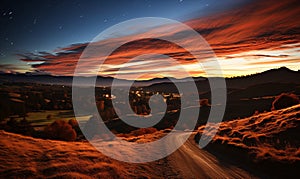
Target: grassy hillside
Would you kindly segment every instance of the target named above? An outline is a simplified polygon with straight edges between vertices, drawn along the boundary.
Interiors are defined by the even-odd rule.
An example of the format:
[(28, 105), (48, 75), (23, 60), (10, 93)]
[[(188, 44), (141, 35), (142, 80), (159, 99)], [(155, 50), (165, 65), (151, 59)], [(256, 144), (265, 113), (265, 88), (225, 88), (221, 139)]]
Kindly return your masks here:
[(34, 177), (39, 178), (55, 178), (59, 177), (70, 178), (149, 178), (150, 176), (156, 178), (166, 177), (170, 178), (174, 178), (177, 176), (172, 171), (168, 169), (167, 161), (164, 159), (154, 162), (141, 165), (125, 163), (114, 160), (105, 156), (92, 147), (88, 142), (67, 142), (47, 140), (37, 139), (16, 134), (0, 131), (0, 178), (8, 178), (12, 177), (23, 178), (30, 178)]
[(207, 146), (208, 151), (216, 151), (222, 156), (226, 156), (234, 160), (252, 165), (256, 169), (260, 170), (274, 176), (294, 176), (300, 163), (300, 137), (299, 133), (300, 129), (300, 105), (296, 105), (285, 109), (262, 113), (246, 118), (232, 121), (222, 122), (219, 128), (214, 124), (209, 124), (209, 130), (204, 133), (204, 125), (198, 129), (199, 133), (203, 135), (203, 137), (210, 136), (214, 130), (219, 130), (216, 135), (210, 145)]

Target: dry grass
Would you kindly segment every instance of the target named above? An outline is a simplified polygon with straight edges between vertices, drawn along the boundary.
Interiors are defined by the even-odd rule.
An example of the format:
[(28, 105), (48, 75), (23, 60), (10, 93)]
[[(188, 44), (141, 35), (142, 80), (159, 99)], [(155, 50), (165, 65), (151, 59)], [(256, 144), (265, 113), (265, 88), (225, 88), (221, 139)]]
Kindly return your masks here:
[[(267, 160), (281, 162), (287, 162), (292, 163), (300, 160), (300, 147), (299, 143), (300, 139), (299, 133), (300, 127), (300, 105), (296, 105), (285, 109), (269, 112), (254, 115), (248, 118), (230, 121), (221, 123), (217, 134), (213, 139), (212, 143), (225, 145), (229, 148), (238, 148), (238, 149), (246, 152), (256, 160), (260, 161)], [(215, 124), (208, 124), (210, 129), (203, 133), (204, 126), (199, 127), (198, 131), (202, 133), (203, 137), (212, 135), (212, 131), (218, 130)]]
[(10, 177), (17, 178), (62, 178), (60, 177), (67, 178), (163, 178), (162, 174), (165, 172), (166, 167), (159, 168), (158, 166), (163, 162), (159, 161), (141, 165), (135, 164), (131, 164), (117, 161), (105, 156), (98, 151), (87, 142), (68, 142), (49, 140), (38, 139), (30, 137), (26, 137), (21, 135), (0, 131), (0, 178), (6, 178)]
[(124, 140), (130, 142), (143, 143), (152, 142), (160, 139), (168, 134), (172, 129), (158, 130), (154, 128), (142, 128), (137, 130), (130, 132), (132, 133), (126, 134), (118, 134), (117, 136), (122, 138)]

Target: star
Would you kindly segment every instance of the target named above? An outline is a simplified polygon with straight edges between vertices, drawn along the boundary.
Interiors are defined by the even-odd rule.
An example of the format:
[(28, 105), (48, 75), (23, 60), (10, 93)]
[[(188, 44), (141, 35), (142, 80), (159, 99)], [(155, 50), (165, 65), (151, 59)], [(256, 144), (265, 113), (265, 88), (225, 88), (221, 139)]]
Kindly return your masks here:
[(1, 56), (4, 57), (6, 56), (4, 52), (0, 52)]
[(8, 17), (9, 20), (13, 19), (13, 12), (11, 11), (7, 11), (3, 13), (2, 16)]

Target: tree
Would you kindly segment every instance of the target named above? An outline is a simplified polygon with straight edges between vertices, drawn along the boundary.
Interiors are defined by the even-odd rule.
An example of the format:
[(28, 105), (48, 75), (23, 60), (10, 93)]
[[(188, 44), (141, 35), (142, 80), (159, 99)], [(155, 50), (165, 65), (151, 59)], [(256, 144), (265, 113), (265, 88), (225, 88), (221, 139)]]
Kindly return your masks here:
[(286, 108), (300, 103), (300, 101), (297, 95), (296, 95), (292, 93), (283, 93), (281, 94), (275, 98), (275, 99), (272, 104), (272, 110), (276, 110)]
[(65, 121), (61, 120), (56, 120), (45, 128), (44, 132), (45, 132), (47, 138), (51, 139), (62, 140), (69, 141), (73, 141), (75, 140), (77, 136), (75, 131), (69, 123)]

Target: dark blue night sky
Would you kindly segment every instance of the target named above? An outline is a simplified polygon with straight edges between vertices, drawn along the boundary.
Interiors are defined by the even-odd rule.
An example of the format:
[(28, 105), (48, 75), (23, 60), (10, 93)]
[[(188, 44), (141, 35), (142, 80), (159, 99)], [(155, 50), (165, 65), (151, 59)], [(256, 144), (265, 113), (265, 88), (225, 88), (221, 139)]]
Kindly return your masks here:
[(195, 16), (207, 15), (216, 11), (227, 9), (240, 4), (233, 0), (226, 0), (222, 1), (214, 0), (175, 0), (159, 1), (143, 0), (121, 1), (61, 1), (57, 0), (49, 1), (16, 1), (9, 0), (1, 2), (0, 9), (0, 64), (11, 64), (26, 65), (18, 60), (17, 54), (21, 53), (46, 51), (50, 52), (60, 47), (64, 47), (76, 43), (81, 43), (89, 41), (103, 30), (115, 24), (132, 18), (152, 16), (169, 18), (182, 21), (193, 18)]

